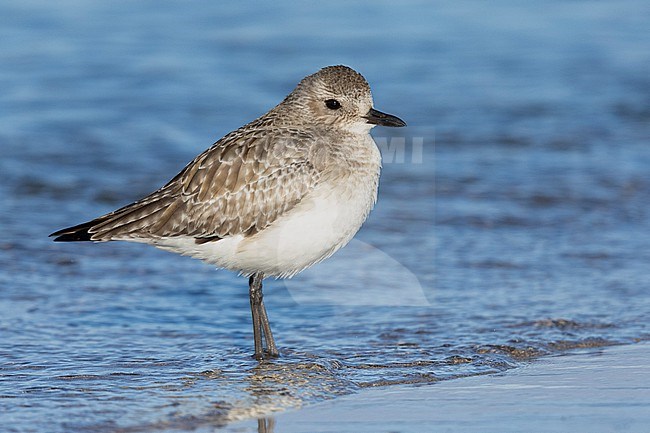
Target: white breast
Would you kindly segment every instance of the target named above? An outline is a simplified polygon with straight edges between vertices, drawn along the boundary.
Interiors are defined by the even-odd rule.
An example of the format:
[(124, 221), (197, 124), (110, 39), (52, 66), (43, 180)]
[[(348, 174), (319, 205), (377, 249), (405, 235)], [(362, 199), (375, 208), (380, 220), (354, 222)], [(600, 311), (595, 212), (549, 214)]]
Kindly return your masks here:
[(253, 268), (263, 269), (266, 274), (285, 277), (294, 275), (307, 267), (328, 257), (351, 240), (365, 220), (373, 204), (376, 191), (368, 191), (368, 188), (357, 188), (356, 191), (349, 188), (332, 187), (326, 184), (318, 188), (305, 200), (267, 229), (241, 242), (238, 247), (238, 255), (256, 262)]

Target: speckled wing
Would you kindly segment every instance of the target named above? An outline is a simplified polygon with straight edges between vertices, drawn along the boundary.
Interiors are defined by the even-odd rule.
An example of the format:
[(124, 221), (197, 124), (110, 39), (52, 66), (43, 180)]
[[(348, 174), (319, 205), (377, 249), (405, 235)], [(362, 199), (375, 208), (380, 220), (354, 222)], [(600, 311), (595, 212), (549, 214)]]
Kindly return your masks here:
[(295, 206), (318, 182), (318, 173), (308, 158), (308, 147), (304, 145), (312, 138), (305, 133), (289, 129), (276, 130), (243, 128), (227, 135), (197, 157), (166, 185), (143, 199), (89, 222), (54, 233), (58, 240), (85, 240), (104, 241), (108, 240), (186, 236), (196, 237), (197, 244), (239, 234), (246, 236), (254, 234), (268, 226), (281, 215)]

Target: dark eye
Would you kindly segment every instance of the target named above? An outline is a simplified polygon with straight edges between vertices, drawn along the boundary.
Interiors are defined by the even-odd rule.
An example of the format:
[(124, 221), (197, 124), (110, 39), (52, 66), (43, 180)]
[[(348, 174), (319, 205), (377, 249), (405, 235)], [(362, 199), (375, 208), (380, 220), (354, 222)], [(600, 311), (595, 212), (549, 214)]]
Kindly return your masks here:
[(342, 107), (339, 101), (335, 99), (329, 99), (325, 101), (325, 104), (329, 109), (336, 110)]

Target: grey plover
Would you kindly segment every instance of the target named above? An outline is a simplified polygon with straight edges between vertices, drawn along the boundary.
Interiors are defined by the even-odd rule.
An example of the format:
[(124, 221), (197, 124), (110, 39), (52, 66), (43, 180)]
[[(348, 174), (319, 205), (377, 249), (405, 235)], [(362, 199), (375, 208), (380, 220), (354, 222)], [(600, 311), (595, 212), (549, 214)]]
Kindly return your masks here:
[(261, 359), (278, 355), (263, 300), (262, 282), (265, 277), (287, 278), (328, 257), (350, 241), (365, 220), (376, 201), (381, 162), (380, 153), (369, 132), (376, 125), (403, 127), (406, 123), (397, 117), (375, 110), (369, 85), (362, 75), (347, 66), (330, 66), (304, 78), (281, 103), (257, 119), (226, 135), (197, 157), (164, 186), (142, 199), (88, 222), (54, 232), (55, 241), (107, 241), (118, 240), (144, 243), (202, 260), (217, 267), (236, 271), (249, 278), (249, 293), (254, 335), (255, 357)]

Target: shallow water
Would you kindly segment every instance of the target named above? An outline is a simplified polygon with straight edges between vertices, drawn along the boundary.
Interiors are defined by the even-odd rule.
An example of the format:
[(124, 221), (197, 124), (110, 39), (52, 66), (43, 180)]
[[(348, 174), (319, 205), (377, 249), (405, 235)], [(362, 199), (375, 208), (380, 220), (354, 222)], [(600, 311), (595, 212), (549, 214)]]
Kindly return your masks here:
[[(136, 431), (211, 429), (235, 420), (332, 398), (368, 387), (431, 382), (504, 370), (536, 357), (580, 347), (602, 346), (647, 339), (650, 313), (650, 214), (650, 124), (649, 33), (643, 18), (649, 12), (646, 2), (555, 2), (539, 7), (506, 2), (469, 4), (412, 2), (400, 6), (376, 1), (371, 9), (334, 2), (296, 10), (290, 2), (254, 6), (193, 3), (193, 8), (158, 2), (20, 2), (0, 5), (0, 113), (0, 225), (0, 422), (7, 431)], [(252, 343), (246, 281), (236, 275), (142, 245), (121, 244), (54, 244), (46, 236), (55, 229), (85, 221), (140, 197), (164, 183), (210, 143), (278, 103), (303, 75), (339, 62), (361, 70), (373, 87), (376, 108), (404, 117), (410, 126), (403, 130), (374, 129), (385, 160), (378, 205), (354, 242), (327, 262), (287, 282), (268, 281), (265, 298), (282, 358), (260, 364), (250, 358)]]

